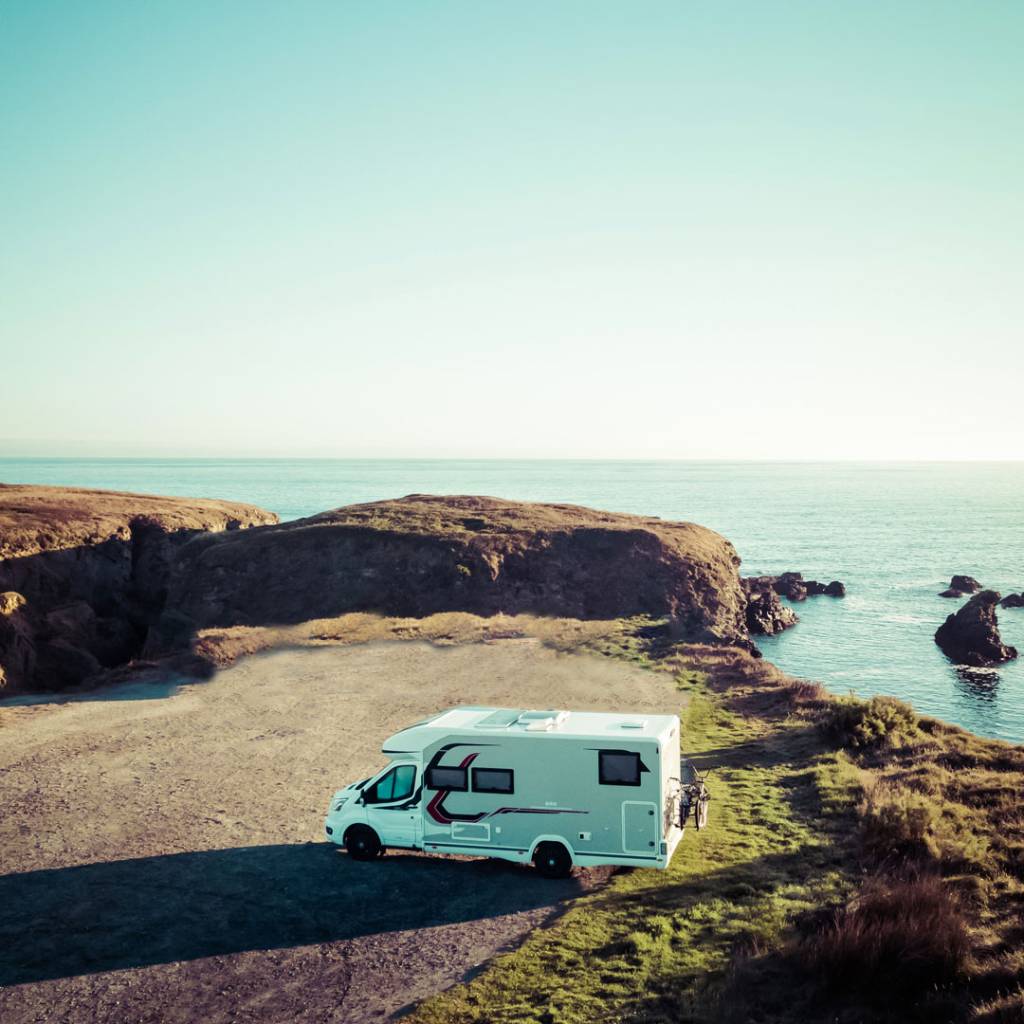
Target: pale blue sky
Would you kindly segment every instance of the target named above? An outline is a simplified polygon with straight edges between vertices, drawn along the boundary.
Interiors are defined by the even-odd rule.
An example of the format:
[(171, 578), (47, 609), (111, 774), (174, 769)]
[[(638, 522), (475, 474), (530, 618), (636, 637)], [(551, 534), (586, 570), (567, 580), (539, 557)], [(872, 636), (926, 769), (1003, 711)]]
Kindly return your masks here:
[(1022, 307), (1024, 284), (1024, 5), (1019, 0), (959, 2), (549, 2), (58, 2), (0, 0), (0, 454), (266, 454), (806, 458), (1024, 458)]

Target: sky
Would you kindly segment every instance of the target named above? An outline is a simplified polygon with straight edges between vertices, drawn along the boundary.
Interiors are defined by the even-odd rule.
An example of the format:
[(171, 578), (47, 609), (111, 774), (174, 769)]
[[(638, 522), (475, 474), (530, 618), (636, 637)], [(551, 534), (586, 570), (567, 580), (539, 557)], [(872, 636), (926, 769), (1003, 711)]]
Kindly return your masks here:
[(832, 459), (1024, 459), (1024, 317), (1024, 5), (1017, 1), (827, 0), (448, 2), (186, 0), (114, 3), (0, 0), (0, 454)]

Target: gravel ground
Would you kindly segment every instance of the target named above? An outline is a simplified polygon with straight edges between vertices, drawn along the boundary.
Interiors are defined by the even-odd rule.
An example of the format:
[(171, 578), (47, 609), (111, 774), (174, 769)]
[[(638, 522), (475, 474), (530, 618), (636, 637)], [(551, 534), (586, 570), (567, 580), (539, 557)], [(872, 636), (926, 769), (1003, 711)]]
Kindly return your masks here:
[(556, 653), (531, 640), (512, 640), (447, 648), (412, 642), (285, 650), (246, 659), (199, 685), (130, 685), (66, 703), (2, 708), (0, 723), (0, 1019), (6, 1024), (35, 1021), (376, 1021), (458, 981), (607, 877), (607, 869), (583, 871), (564, 881), (543, 880), (532, 869), (493, 861), (390, 852), (381, 862), (357, 863), (321, 839), (322, 819), (333, 790), (382, 766), (381, 741), (392, 732), (446, 706), (462, 703), (672, 712), (680, 701), (666, 677), (604, 657)]

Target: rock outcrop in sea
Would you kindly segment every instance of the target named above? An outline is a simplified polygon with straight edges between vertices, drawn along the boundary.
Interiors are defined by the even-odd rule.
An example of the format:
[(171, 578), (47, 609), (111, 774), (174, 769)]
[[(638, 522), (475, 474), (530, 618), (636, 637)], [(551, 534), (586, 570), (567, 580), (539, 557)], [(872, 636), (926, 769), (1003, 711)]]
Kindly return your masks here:
[(766, 575), (745, 578), (743, 582), (748, 591), (762, 592), (769, 589), (793, 602), (802, 602), (809, 596), (825, 595), (835, 597), (846, 597), (846, 584), (834, 579), (827, 584), (814, 580), (805, 580), (801, 572), (789, 571), (776, 575)]
[(950, 615), (935, 633), (935, 641), (945, 654), (955, 663), (974, 667), (984, 667), (999, 664), (1016, 658), (1018, 652), (1014, 647), (1004, 644), (999, 632), (996, 608), (1001, 594), (992, 590), (984, 590), (977, 593), (958, 611)]
[(774, 635), (794, 625), (799, 621), (796, 613), (782, 602), (779, 596), (770, 584), (766, 585), (760, 583), (759, 578), (753, 577), (742, 580), (747, 599), (746, 616), (747, 627), (752, 635)]
[(0, 685), (5, 691), (71, 688), (102, 669), (122, 664), (140, 654), (151, 626), (164, 611), (171, 565), (180, 546), (200, 532), (239, 531), (251, 526), (277, 522), (277, 516), (252, 506), (222, 501), (168, 498), (89, 490), (0, 484)]
[(1024, 592), (1019, 593), (1011, 593), (1006, 595), (1000, 602), (1000, 607), (1007, 608), (1017, 608), (1024, 607)]
[(951, 577), (950, 586), (945, 590), (939, 593), (939, 596), (947, 598), (958, 598), (978, 592), (982, 588), (982, 584), (971, 576), (956, 574)]

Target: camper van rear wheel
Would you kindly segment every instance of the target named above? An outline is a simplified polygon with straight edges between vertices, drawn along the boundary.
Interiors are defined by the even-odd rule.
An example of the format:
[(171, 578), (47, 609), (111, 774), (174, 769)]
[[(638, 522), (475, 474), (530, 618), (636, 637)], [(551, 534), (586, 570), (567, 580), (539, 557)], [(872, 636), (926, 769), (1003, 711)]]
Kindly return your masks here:
[(534, 854), (534, 864), (541, 874), (549, 878), (563, 878), (568, 876), (572, 869), (572, 858), (565, 846), (559, 842), (540, 842)]
[(367, 861), (375, 859), (383, 854), (383, 848), (379, 838), (375, 831), (367, 826), (357, 825), (349, 829), (345, 836), (345, 843), (348, 853), (356, 860)]

